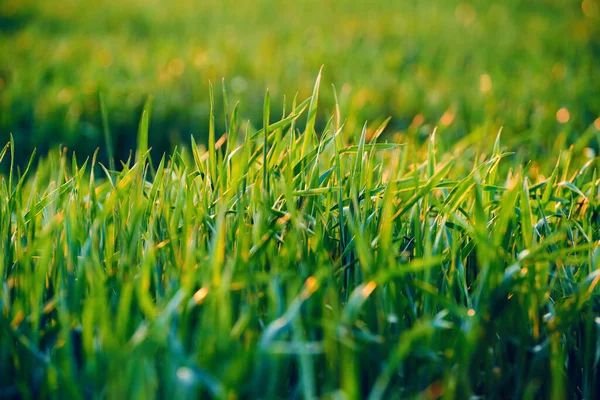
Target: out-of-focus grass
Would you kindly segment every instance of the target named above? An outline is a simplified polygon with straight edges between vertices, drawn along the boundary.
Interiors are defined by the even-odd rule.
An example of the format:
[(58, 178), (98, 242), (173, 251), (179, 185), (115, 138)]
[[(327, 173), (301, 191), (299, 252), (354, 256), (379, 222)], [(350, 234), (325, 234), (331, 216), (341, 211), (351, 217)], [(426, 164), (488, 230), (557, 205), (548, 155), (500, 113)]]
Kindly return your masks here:
[[(491, 140), (500, 125), (504, 125), (507, 144), (515, 137), (528, 152), (556, 150), (586, 131), (600, 115), (600, 12), (597, 0), (573, 1), (358, 1), (307, 0), (294, 2), (259, 1), (149, 1), (133, 0), (44, 2), (32, 0), (4, 0), (0, 5), (0, 137), (5, 142), (12, 131), (23, 163), (34, 144), (42, 152), (59, 142), (88, 155), (102, 142), (102, 128), (99, 116), (98, 93), (104, 94), (111, 130), (120, 158), (134, 145), (137, 117), (148, 93), (156, 96), (149, 141), (157, 151), (185, 141), (192, 132), (204, 141), (207, 137), (207, 82), (226, 78), (232, 100), (244, 99), (239, 113), (260, 124), (263, 89), (268, 86), (274, 96), (309, 95), (316, 71), (325, 63), (325, 81), (338, 83), (340, 105), (350, 128), (388, 115), (393, 117), (389, 131), (425, 139), (433, 125), (440, 125), (440, 144), (451, 143), (471, 133), (478, 144)], [(332, 109), (332, 97), (327, 90), (321, 97), (326, 110)], [(556, 112), (563, 107), (569, 112), (565, 124), (557, 121)], [(224, 131), (223, 117), (216, 116), (217, 132)], [(318, 115), (317, 123), (323, 128), (324, 114)]]
[[(600, 185), (595, 158), (583, 162), (575, 158), (575, 148), (559, 152), (539, 168), (523, 167), (504, 150), (500, 136), (481, 153), (471, 146), (438, 152), (434, 135), (423, 148), (382, 140), (381, 129), (352, 131), (342, 125), (344, 115), (332, 114), (323, 130), (316, 126), (317, 89), (311, 99), (290, 102), (282, 119), (271, 118), (271, 96), (264, 97), (262, 131), (240, 122), (235, 109), (210, 101), (210, 117), (219, 109), (230, 116), (227, 136), (219, 137), (210, 123), (208, 153), (194, 144), (151, 165), (147, 157), (149, 104), (145, 107), (139, 128), (137, 153), (116, 172), (97, 166), (95, 157), (85, 161), (54, 153), (35, 168), (20, 173), (13, 167), (0, 183), (0, 397), (29, 398), (290, 398), (473, 398), (598, 398), (600, 339), (599, 295)], [(0, 150), (0, 162), (10, 165), (15, 143)], [(359, 137), (353, 145), (343, 137)]]

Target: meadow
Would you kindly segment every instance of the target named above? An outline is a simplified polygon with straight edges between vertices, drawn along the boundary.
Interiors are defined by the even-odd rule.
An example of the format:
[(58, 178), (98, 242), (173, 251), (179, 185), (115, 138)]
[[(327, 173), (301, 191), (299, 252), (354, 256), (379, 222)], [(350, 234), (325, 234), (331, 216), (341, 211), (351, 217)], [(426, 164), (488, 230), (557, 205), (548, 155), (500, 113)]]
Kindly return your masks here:
[(591, 399), (600, 396), (600, 269), (600, 182), (597, 153), (600, 141), (600, 9), (595, 1), (417, 2), (242, 2), (140, 1), (136, 0), (50, 3), (7, 0), (0, 5), (0, 52), (0, 138), (0, 205), (0, 398), (78, 398), (353, 399), (440, 398)]

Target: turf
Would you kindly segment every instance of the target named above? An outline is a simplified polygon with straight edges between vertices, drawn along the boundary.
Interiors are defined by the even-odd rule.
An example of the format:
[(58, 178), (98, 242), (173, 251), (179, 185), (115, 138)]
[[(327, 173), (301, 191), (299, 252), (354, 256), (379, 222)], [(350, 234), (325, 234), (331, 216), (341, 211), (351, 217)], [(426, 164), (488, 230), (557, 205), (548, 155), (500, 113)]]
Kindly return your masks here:
[[(433, 133), (425, 145), (382, 139), (383, 125), (348, 131), (343, 114), (333, 112), (322, 129), (315, 123), (319, 108), (320, 76), (309, 99), (288, 101), (280, 117), (271, 117), (271, 95), (267, 92), (262, 103), (263, 129), (255, 129), (238, 117), (237, 108), (209, 99), (208, 150), (195, 143), (167, 154), (156, 164), (148, 158), (148, 127), (153, 107), (147, 102), (138, 128), (136, 153), (120, 166), (100, 165), (94, 156), (86, 160), (58, 151), (25, 169), (10, 168), (0, 184), (0, 397), (43, 398), (67, 397), (152, 398), (418, 398), (596, 398), (599, 394), (600, 325), (598, 288), (599, 182), (596, 159), (579, 144), (536, 163), (523, 164), (518, 156), (504, 150), (501, 133), (480, 153), (466, 142), (440, 153)], [(16, 148), (13, 140), (0, 154), (1, 163), (11, 165)], [(227, 116), (225, 135), (218, 135), (214, 120), (218, 110)]]

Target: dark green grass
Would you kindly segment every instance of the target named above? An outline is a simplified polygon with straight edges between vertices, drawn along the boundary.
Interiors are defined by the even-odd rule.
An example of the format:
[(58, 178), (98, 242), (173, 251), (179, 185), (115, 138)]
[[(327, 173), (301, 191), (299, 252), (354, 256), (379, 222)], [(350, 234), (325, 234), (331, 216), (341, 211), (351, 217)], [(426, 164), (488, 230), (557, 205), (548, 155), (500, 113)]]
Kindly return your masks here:
[[(596, 159), (582, 160), (581, 149), (565, 149), (552, 158), (523, 166), (515, 155), (504, 152), (500, 135), (481, 153), (460, 144), (448, 152), (437, 153), (434, 133), (423, 149), (410, 143), (385, 143), (379, 136), (384, 127), (348, 132), (339, 113), (332, 114), (324, 128), (315, 130), (319, 79), (311, 99), (289, 102), (280, 119), (270, 117), (270, 95), (263, 102), (264, 128), (258, 131), (238, 121), (237, 108), (224, 108), (228, 118), (226, 136), (215, 135), (213, 96), (210, 101), (209, 153), (197, 146), (172, 152), (153, 165), (147, 157), (149, 102), (141, 118), (136, 154), (116, 170), (60, 152), (42, 160), (36, 168), (12, 171), (0, 180), (0, 397), (45, 398), (362, 398), (526, 398), (595, 398), (599, 396), (600, 319), (598, 290), (599, 188)], [(10, 165), (15, 147), (10, 143), (0, 154), (1, 163)], [(355, 135), (355, 144), (343, 139)]]

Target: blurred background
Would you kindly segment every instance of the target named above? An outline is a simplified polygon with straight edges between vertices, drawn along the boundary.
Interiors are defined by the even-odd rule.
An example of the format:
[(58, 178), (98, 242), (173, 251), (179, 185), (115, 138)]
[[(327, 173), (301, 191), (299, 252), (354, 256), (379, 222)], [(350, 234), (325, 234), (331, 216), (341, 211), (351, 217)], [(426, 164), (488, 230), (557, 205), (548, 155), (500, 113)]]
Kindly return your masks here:
[[(18, 146), (18, 162), (25, 162), (34, 146), (42, 153), (61, 144), (83, 156), (101, 147), (101, 157), (106, 157), (99, 106), (99, 93), (105, 101), (116, 154), (123, 160), (134, 146), (141, 110), (148, 95), (155, 96), (149, 135), (154, 155), (189, 142), (190, 134), (202, 141), (208, 130), (208, 81), (214, 82), (218, 105), (224, 76), (230, 107), (239, 99), (241, 115), (260, 127), (264, 92), (268, 86), (272, 95), (273, 119), (280, 114), (284, 95), (289, 105), (296, 91), (303, 98), (310, 95), (320, 66), (325, 65), (321, 95), (320, 125), (333, 107), (332, 82), (336, 85), (349, 137), (367, 120), (374, 125), (388, 116), (394, 117), (385, 134), (397, 140), (423, 141), (437, 125), (442, 147), (469, 138), (474, 144), (491, 142), (502, 125), (506, 142), (527, 151), (547, 152), (585, 136), (597, 150), (596, 133), (600, 128), (600, 5), (598, 0), (417, 1), (329, 0), (277, 1), (262, 0), (210, 1), (186, 0), (63, 0), (56, 2), (26, 0), (1, 0), (0, 5), (0, 145), (6, 143), (11, 132)], [(217, 129), (223, 130), (223, 108), (218, 106)]]

